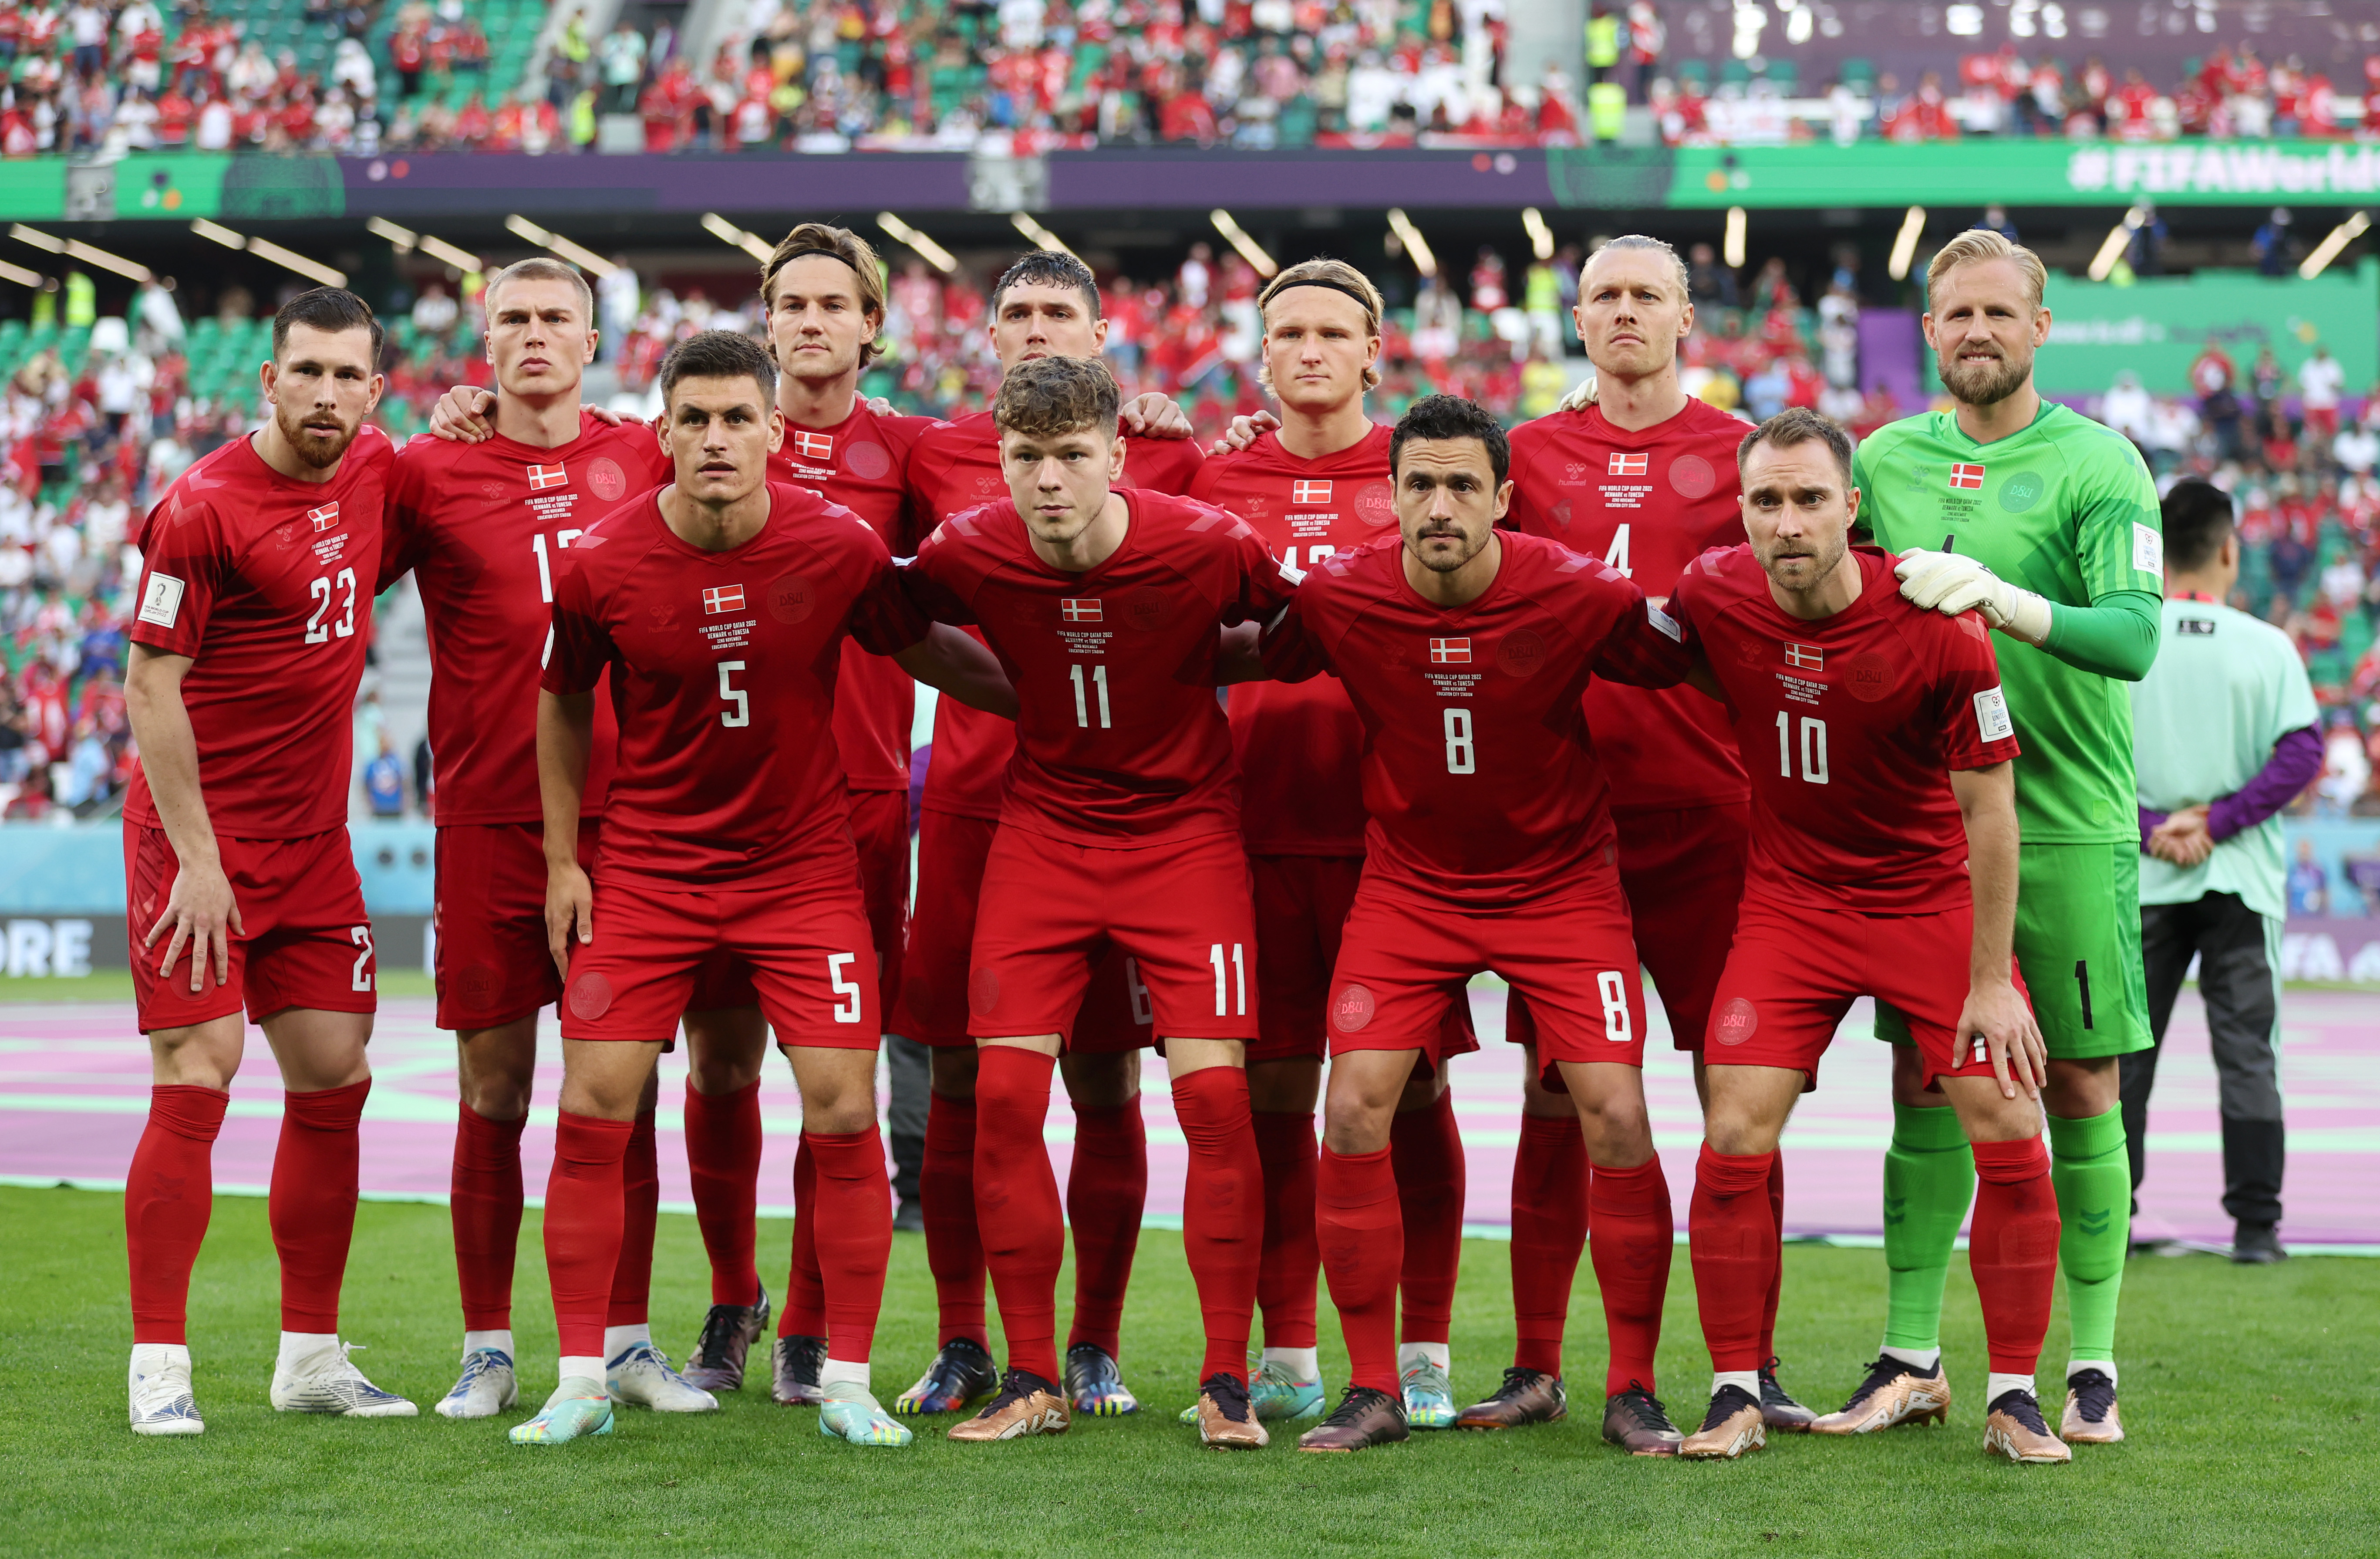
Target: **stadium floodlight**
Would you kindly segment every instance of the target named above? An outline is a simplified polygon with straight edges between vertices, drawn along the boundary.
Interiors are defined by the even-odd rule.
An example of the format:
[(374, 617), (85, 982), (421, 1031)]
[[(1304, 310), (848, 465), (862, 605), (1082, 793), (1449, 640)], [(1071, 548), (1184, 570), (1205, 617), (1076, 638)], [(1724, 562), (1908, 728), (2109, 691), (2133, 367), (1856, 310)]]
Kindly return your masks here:
[(1535, 258), (1541, 262), (1549, 261), (1555, 253), (1555, 240), (1551, 230), (1537, 207), (1527, 207), (1522, 213), (1523, 225), (1530, 239)]
[(1422, 276), (1432, 279), (1438, 273), (1438, 265), (1433, 252), (1418, 229), (1401, 208), (1390, 208), (1386, 214), (1390, 228)]
[(48, 280), (37, 273), (6, 262), (0, 262), (0, 279), (37, 290), (44, 289)]
[(607, 278), (621, 268), (590, 250), (517, 214), (505, 218), (504, 227), (516, 235), (568, 261), (600, 279)]
[(1913, 205), (1909, 207), (1889, 255), (1888, 269), (1890, 278), (1896, 282), (1904, 280), (1909, 273), (1918, 243), (1922, 237), (1926, 217), (1925, 210), (1921, 206)]
[(1725, 264), (1731, 269), (1740, 269), (1746, 263), (1747, 215), (1745, 209), (1740, 206), (1732, 206), (1726, 213), (1722, 257)]
[(20, 224), (10, 226), (9, 237), (53, 253), (63, 254), (138, 282), (147, 283), (152, 279), (152, 274), (146, 266), (77, 240), (63, 239)]
[(738, 248), (765, 266), (773, 253), (771, 247), (755, 235), (739, 227), (715, 213), (706, 213), (701, 219), (701, 225), (710, 233), (730, 246)]
[(2321, 274), (2345, 248), (2371, 225), (2368, 212), (2356, 211), (2333, 229), (2308, 255), (2298, 271), (2302, 279), (2311, 280)]
[(879, 213), (875, 221), (886, 234), (911, 250), (944, 274), (956, 273), (958, 266), (954, 257), (936, 241), (890, 212)]
[(196, 235), (230, 249), (247, 251), (327, 287), (345, 287), (347, 279), (345, 273), (261, 238), (245, 235), (202, 218), (191, 221), (189, 229)]
[(483, 269), (480, 257), (435, 237), (426, 234), (419, 236), (417, 246), (420, 251), (439, 260), (467, 274)]
[(1240, 255), (1262, 276), (1269, 279), (1277, 274), (1280, 268), (1277, 262), (1236, 221), (1227, 210), (1216, 207), (1210, 213), (1210, 220), (1216, 228)]
[(1039, 250), (1046, 251), (1071, 254), (1075, 253), (1065, 243), (1027, 213), (1019, 210), (1011, 214), (1012, 225)]
[(2091, 282), (2100, 282), (2106, 279), (2129, 245), (2131, 236), (2147, 219), (2147, 212), (2136, 203), (2109, 232), (2091, 262), (2086, 274)]
[(417, 233), (379, 216), (373, 216), (366, 222), (367, 231), (390, 242), (399, 254), (409, 252), (419, 246), (419, 237)]

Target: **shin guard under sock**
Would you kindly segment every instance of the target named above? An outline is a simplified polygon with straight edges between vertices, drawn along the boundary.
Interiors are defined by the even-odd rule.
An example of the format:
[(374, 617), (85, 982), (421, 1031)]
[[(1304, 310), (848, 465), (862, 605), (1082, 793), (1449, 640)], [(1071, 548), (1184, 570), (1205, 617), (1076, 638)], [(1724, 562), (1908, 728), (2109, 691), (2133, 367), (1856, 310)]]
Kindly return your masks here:
[(543, 1221), (544, 1247), (563, 1358), (602, 1358), (609, 1296), (620, 1253), (624, 1222), (623, 1167), (634, 1123), (578, 1115), (566, 1111), (558, 1113), (554, 1152)]
[(1110, 1108), (1075, 1106), (1075, 1134), (1066, 1191), (1067, 1214), (1075, 1250), (1075, 1295), (1068, 1346), (1087, 1342), (1120, 1358), (1120, 1326), (1147, 1196), (1148, 1175), (1147, 1138), (1137, 1093), (1124, 1104)]
[(498, 1122), (480, 1115), (467, 1103), (460, 1103), (450, 1177), (450, 1213), (465, 1327), (471, 1331), (509, 1329), (512, 1288), (524, 1202), (520, 1144), (527, 1118)]
[(986, 1260), (1008, 1346), (1009, 1370), (1026, 1371), (1055, 1384), (1061, 1381), (1055, 1346), (1055, 1283), (1063, 1260), (1064, 1230), (1058, 1189), (1043, 1139), (1055, 1058), (1014, 1045), (986, 1045), (978, 1051), (974, 1178), (978, 1223)]
[(1723, 1156), (1706, 1143), (1700, 1151), (1690, 1211), (1690, 1248), (1700, 1319), (1715, 1372), (1729, 1373), (1757, 1370), (1765, 1360), (1758, 1351), (1761, 1316), (1777, 1252), (1766, 1192), (1772, 1153)]
[(692, 1199), (711, 1273), (711, 1303), (749, 1307), (758, 1303), (759, 1287), (756, 1251), (757, 1180), (763, 1145), (758, 1079), (746, 1087), (713, 1096), (698, 1091), (689, 1077), (684, 1102), (684, 1132)]
[(2059, 1255), (2064, 1268), (2071, 1333), (2070, 1359), (2111, 1363), (2124, 1261), (2128, 1251), (2131, 1188), (2124, 1127), (2119, 1106), (2095, 1117), (2074, 1119), (2047, 1116), (2052, 1175), (2062, 1224)]
[(1466, 1184), (1464, 1157), (1451, 1092), (1441, 1092), (1429, 1106), (1394, 1115), (1390, 1141), (1391, 1163), (1397, 1180), (1405, 1237), (1400, 1285), (1400, 1343), (1449, 1343), (1451, 1306), (1459, 1271)]
[(1512, 1172), (1511, 1262), (1512, 1299), (1516, 1321), (1515, 1366), (1558, 1375), (1561, 1373), (1561, 1348), (1577, 1267), (1587, 1243), (1590, 1173), (1580, 1123), (1574, 1113), (1557, 1117), (1524, 1114)]
[(191, 1273), (211, 1219), (211, 1151), (219, 1133), (230, 1096), (225, 1090), (186, 1085), (155, 1085), (149, 1115), (128, 1174), (125, 1206), (134, 1344), (186, 1345), (187, 1298)]
[(1592, 1229), (1589, 1254), (1601, 1295), (1609, 1342), (1606, 1395), (1621, 1391), (1633, 1381), (1656, 1390), (1656, 1358), (1668, 1283), (1673, 1259), (1674, 1231), (1670, 1197), (1661, 1163), (1657, 1155), (1638, 1165), (1623, 1168), (1592, 1165), (1588, 1197)]
[(1320, 1259), (1316, 1232), (1317, 1142), (1312, 1112), (1253, 1112), (1251, 1119), (1263, 1181), (1265, 1224), (1257, 1289), (1265, 1345), (1269, 1349), (1307, 1349), (1317, 1346), (1316, 1321)]
[(269, 1221), (280, 1260), (282, 1331), (319, 1334), (336, 1334), (339, 1295), (352, 1238), (359, 1175), (359, 1119), (371, 1085), (368, 1078), (334, 1090), (287, 1093), (269, 1189)]
[(1366, 1154), (1340, 1155), (1324, 1145), (1318, 1159), (1317, 1227), (1321, 1258), (1350, 1355), (1349, 1384), (1398, 1395), (1401, 1389), (1395, 1334), (1396, 1291), (1402, 1262), (1402, 1215), (1389, 1148)]
[(876, 1127), (840, 1135), (803, 1132), (814, 1163), (817, 1249), (825, 1294), (825, 1331), (830, 1358), (858, 1365), (868, 1361), (881, 1304), (892, 1239), (892, 1195), (883, 1146)]
[(985, 1309), (986, 1265), (978, 1227), (974, 1178), (974, 1157), (978, 1114), (975, 1102), (932, 1094), (930, 1100), (919, 1192), (929, 1269), (937, 1285), (938, 1343), (964, 1337), (990, 1350)]
[(1247, 1343), (1252, 1325), (1263, 1235), (1262, 1183), (1251, 1123), (1246, 1073), (1236, 1066), (1212, 1066), (1174, 1078), (1172, 1087), (1175, 1114), (1189, 1149), (1184, 1205), (1184, 1251), (1198, 1292), (1206, 1341), (1200, 1381), (1222, 1374), (1245, 1382)]
[(1894, 1103), (1895, 1124), (1884, 1167), (1884, 1242), (1888, 1272), (1888, 1307), (1884, 1346), (1920, 1352), (1938, 1348), (1943, 1292), (1954, 1243), (1973, 1195), (1975, 1176), (1972, 1151), (1954, 1111), (1948, 1107), (1914, 1107)]
[(2038, 1137), (2017, 1141), (1977, 1143), (1973, 1147), (1979, 1184), (1970, 1238), (1970, 1264), (1981, 1303), (1992, 1373), (2033, 1376), (2048, 1323), (2059, 1244), (2059, 1217), (2048, 1155)]

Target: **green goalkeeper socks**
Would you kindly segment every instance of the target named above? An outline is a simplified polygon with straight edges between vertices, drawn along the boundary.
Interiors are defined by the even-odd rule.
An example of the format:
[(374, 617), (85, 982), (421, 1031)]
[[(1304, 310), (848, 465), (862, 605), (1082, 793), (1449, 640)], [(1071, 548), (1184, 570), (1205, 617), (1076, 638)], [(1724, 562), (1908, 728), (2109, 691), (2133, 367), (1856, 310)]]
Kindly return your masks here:
[(2125, 1131), (2119, 1107), (2096, 1117), (2075, 1119), (2048, 1116), (2053, 1183), (2062, 1222), (2060, 1259), (2065, 1273), (2072, 1335), (2070, 1358), (2075, 1360), (2112, 1362), (2114, 1335), (2129, 1235), (2131, 1184)]
[[(1907, 1106), (1894, 1103), (1895, 1127), (1884, 1174), (1884, 1241), (1888, 1269), (1888, 1307), (1885, 1346), (1917, 1351), (1937, 1349), (1945, 1283), (1956, 1236), (1973, 1196), (1976, 1178), (1972, 1151), (1954, 1109)], [(2120, 1127), (2116, 1154), (2122, 1161)]]

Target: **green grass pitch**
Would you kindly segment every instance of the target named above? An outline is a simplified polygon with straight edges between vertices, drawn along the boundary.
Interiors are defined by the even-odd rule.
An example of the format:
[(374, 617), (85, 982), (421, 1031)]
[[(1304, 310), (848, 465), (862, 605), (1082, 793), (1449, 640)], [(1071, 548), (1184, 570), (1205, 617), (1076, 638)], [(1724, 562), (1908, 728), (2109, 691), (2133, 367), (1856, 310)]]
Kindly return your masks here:
[[(1949, 1430), (1900, 1430), (1848, 1443), (1785, 1436), (1737, 1465), (1629, 1459), (1597, 1439), (1602, 1329), (1592, 1279), (1582, 1270), (1567, 1355), (1578, 1406), (1568, 1423), (1502, 1434), (1439, 1433), (1351, 1457), (1300, 1456), (1281, 1435), (1269, 1451), (1228, 1456), (1202, 1450), (1172, 1419), (1196, 1390), (1196, 1312), (1177, 1236), (1145, 1235), (1125, 1332), (1124, 1373), (1148, 1406), (1136, 1419), (1080, 1421), (1065, 1437), (987, 1446), (951, 1444), (929, 1419), (913, 1449), (864, 1451), (820, 1436), (814, 1411), (770, 1405), (764, 1369), (715, 1416), (672, 1419), (625, 1411), (613, 1438), (552, 1450), (510, 1446), (500, 1420), (451, 1424), (428, 1410), (452, 1379), (459, 1334), (446, 1213), (434, 1206), (365, 1204), (346, 1287), (344, 1328), (371, 1377), (423, 1405), (419, 1420), (362, 1422), (273, 1415), (264, 1401), (275, 1335), (276, 1273), (261, 1200), (222, 1198), (193, 1283), (191, 1334), (208, 1431), (196, 1440), (139, 1441), (125, 1426), (126, 1310), (121, 1198), (64, 1190), (0, 1190), (0, 1378), (12, 1387), (0, 1424), (0, 1548), (12, 1554), (1578, 1554), (2342, 1555), (2380, 1552), (2378, 1262), (2303, 1258), (2269, 1271), (2199, 1258), (2137, 1260), (2127, 1273), (2121, 1364), (2128, 1444), (2080, 1450), (2070, 1468), (2018, 1468), (1979, 1453), (1983, 1348), (1972, 1283), (1954, 1267), (1945, 1343), (1957, 1396)], [(1872, 1355), (1883, 1303), (1880, 1252), (1790, 1247), (1779, 1341), (1788, 1385), (1813, 1403), (1836, 1406)], [(1486, 1395), (1512, 1347), (1505, 1247), (1467, 1242), (1452, 1344), (1459, 1395)], [(888, 1400), (920, 1370), (936, 1340), (921, 1238), (900, 1235), (877, 1349), (878, 1392)], [(692, 1219), (662, 1218), (653, 1293), (657, 1337), (681, 1358), (709, 1298)], [(1693, 1418), (1708, 1383), (1683, 1248), (1675, 1261), (1660, 1367), (1674, 1417)], [(554, 1345), (533, 1212), (524, 1232), (516, 1319), (527, 1394), (550, 1389)], [(788, 1225), (762, 1222), (763, 1270), (783, 1260)], [(1324, 1307), (1325, 1378), (1342, 1382), (1344, 1360)], [(2065, 1357), (2062, 1309), (2044, 1358), (2052, 1372)]]

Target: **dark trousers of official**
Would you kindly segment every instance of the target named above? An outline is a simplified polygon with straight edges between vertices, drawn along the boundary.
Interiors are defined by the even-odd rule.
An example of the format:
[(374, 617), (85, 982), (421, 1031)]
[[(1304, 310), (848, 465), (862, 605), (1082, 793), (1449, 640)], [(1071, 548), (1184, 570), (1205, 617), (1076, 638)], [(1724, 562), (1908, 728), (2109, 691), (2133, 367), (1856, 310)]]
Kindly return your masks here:
[(2153, 1047), (2120, 1058), (2121, 1102), (2135, 1194), (2143, 1178), (2148, 1105), (2168, 1020), (2193, 955), (2201, 960), (2199, 980), (2218, 1080), (2225, 1182), (2224, 1209), (2236, 1223), (2275, 1224), (2280, 1218), (2286, 1135), (2277, 1076), (2278, 991), (2270, 956), (2268, 920), (2231, 893), (2212, 893), (2190, 904), (2143, 906), (2143, 944)]
[(890, 1084), (890, 1099), (886, 1120), (888, 1143), (893, 1163), (892, 1187), (901, 1205), (918, 1204), (930, 1083), (930, 1050), (921, 1042), (897, 1034), (886, 1034), (884, 1041)]

